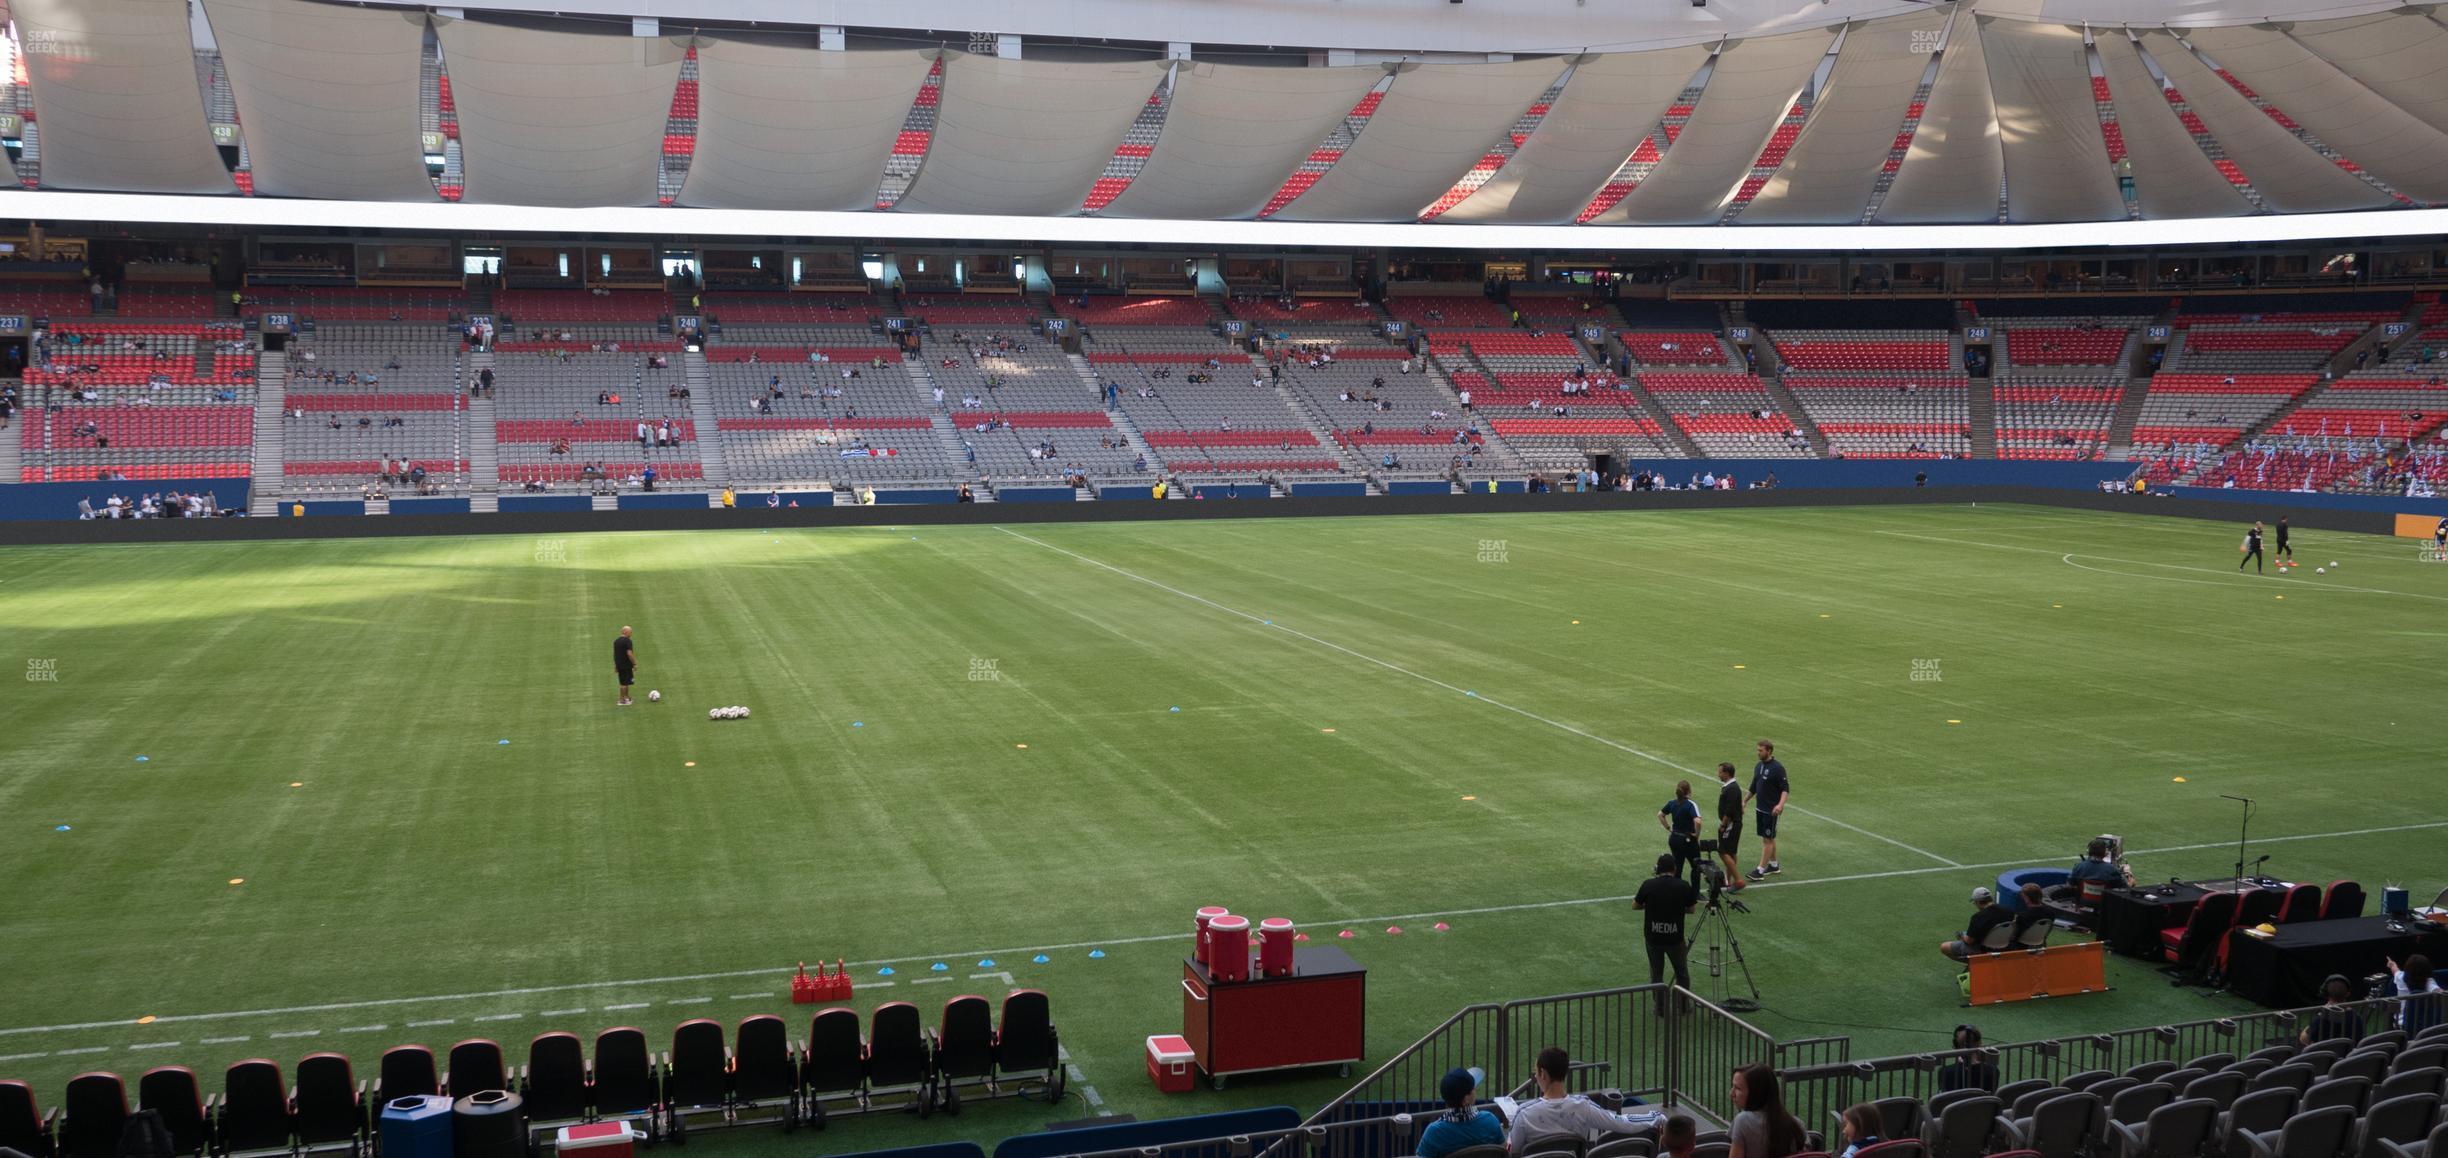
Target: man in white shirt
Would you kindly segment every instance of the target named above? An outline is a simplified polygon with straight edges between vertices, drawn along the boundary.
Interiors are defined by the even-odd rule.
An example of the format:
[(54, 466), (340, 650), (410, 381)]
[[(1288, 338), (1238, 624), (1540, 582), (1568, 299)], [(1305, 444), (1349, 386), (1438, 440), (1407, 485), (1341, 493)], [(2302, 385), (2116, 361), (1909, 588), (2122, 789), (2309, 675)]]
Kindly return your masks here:
[(1569, 1057), (1563, 1048), (1551, 1046), (1541, 1051), (1537, 1059), (1537, 1077), (1541, 1093), (1538, 1099), (1521, 1103), (1513, 1114), (1506, 1144), (1516, 1154), (1521, 1154), (1529, 1141), (1554, 1135), (1576, 1136), (1590, 1142), (1636, 1133), (1640, 1129), (1580, 1095), (1568, 1095), (1565, 1088), (1570, 1069)]

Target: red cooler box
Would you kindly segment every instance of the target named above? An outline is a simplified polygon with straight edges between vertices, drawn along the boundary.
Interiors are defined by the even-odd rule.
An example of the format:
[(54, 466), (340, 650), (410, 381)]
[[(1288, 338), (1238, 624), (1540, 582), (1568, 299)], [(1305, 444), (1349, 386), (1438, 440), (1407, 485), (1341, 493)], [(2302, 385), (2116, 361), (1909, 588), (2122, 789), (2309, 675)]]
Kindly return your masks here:
[(633, 1158), (637, 1136), (632, 1126), (626, 1122), (603, 1122), (563, 1127), (557, 1131), (556, 1150), (562, 1154), (582, 1153), (584, 1158)]
[(1298, 948), (1289, 975), (1224, 977), (1223, 940), (1218, 938), (1216, 960), (1209, 966), (1185, 958), (1183, 974), (1183, 1033), (1200, 1066), (1221, 1087), (1223, 1078), (1231, 1074), (1309, 1066), (1348, 1065), (1364, 1058), (1366, 971), (1339, 947), (1310, 945)]
[(1146, 1040), (1146, 1060), (1149, 1073), (1161, 1093), (1180, 1093), (1192, 1091), (1196, 1084), (1195, 1054), (1186, 1039), (1179, 1035), (1151, 1035)]

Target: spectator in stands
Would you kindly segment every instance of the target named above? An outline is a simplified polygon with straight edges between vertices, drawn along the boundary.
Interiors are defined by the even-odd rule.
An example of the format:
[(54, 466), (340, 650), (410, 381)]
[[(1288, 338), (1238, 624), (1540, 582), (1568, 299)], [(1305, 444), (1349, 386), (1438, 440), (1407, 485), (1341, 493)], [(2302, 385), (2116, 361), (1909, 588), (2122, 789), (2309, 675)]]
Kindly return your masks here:
[(1768, 1066), (1755, 1064), (1733, 1071), (1731, 1104), (1738, 1109), (1730, 1128), (1730, 1147), (1727, 1158), (1786, 1158), (1803, 1150), (1807, 1144), (1803, 1125), (1784, 1107), (1776, 1072)]
[(641, 419), (635, 425), (635, 438), (642, 450), (649, 446), (651, 437), (649, 428), (647, 423)]
[(2013, 921), (2013, 914), (2002, 905), (1990, 889), (1984, 886), (1973, 889), (1969, 899), (1977, 910), (1963, 932), (1955, 939), (1943, 942), (1940, 947), (1942, 954), (1955, 961), (1961, 962), (1987, 950), (1981, 948), (1990, 931)]
[(2321, 990), (2323, 1005), (2307, 1022), (2304, 1029), (2299, 1033), (2299, 1043), (2305, 1045), (2332, 1039), (2358, 1040), (2363, 1034), (2364, 1025), (2361, 1013), (2346, 1006), (2354, 997), (2354, 989), (2348, 979), (2340, 975), (2331, 975), (2323, 984)]
[(1445, 1114), (1425, 1128), (1417, 1148), (1419, 1158), (1442, 1158), (1456, 1151), (1474, 1146), (1505, 1144), (1505, 1128), (1493, 1112), (1476, 1108), (1476, 1091), (1485, 1074), (1478, 1068), (1454, 1068), (1441, 1080), (1440, 1093), (1446, 1108)]
[(2418, 953), (2409, 956), (2402, 966), (2394, 959), (2385, 959), (2396, 993), (2406, 998), (2395, 1012), (2393, 1020), (2397, 1028), (2417, 1034), (2443, 1023), (2443, 1005), (2448, 999), (2438, 996), (2443, 990), (2434, 977), (2434, 968), (2427, 956)]
[(652, 465), (648, 465), (642, 472), (640, 476), (643, 491), (653, 491), (655, 484), (659, 477), (658, 473)]
[(1882, 1140), (1879, 1135), (1881, 1124), (1880, 1114), (1876, 1107), (1868, 1103), (1857, 1103), (1844, 1111), (1841, 1120), (1845, 1145), (1836, 1158), (1853, 1158), (1858, 1151), (1877, 1144)]
[(1571, 1070), (1568, 1053), (1559, 1046), (1548, 1046), (1537, 1055), (1535, 1075), (1541, 1092), (1538, 1099), (1522, 1103), (1514, 1113), (1506, 1144), (1516, 1153), (1523, 1153), (1528, 1140), (1556, 1135), (1574, 1136), (1589, 1141), (1632, 1134), (1637, 1128), (1616, 1115), (1611, 1114), (1584, 1096), (1567, 1094), (1566, 1086)]

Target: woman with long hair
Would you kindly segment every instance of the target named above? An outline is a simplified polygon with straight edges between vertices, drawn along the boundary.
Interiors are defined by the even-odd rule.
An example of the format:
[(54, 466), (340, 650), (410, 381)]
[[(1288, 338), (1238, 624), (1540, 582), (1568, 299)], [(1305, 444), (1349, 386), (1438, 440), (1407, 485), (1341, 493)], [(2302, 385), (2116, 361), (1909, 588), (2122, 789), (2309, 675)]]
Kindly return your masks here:
[(1784, 1106), (1775, 1070), (1764, 1064), (1756, 1064), (1733, 1070), (1731, 1103), (1737, 1111), (1730, 1130), (1731, 1138), (1729, 1158), (1787, 1158), (1806, 1149), (1807, 1139), (1802, 1125)]

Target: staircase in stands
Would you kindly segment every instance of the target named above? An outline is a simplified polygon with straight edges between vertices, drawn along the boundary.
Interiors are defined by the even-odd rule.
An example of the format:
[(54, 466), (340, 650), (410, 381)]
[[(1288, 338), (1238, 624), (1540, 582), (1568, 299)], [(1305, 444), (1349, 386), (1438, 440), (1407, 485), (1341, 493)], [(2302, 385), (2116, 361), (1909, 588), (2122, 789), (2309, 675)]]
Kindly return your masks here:
[(2136, 372), (2141, 369), (2147, 325), (2168, 324), (2158, 320), (2146, 325), (2131, 326), (2117, 362), (2124, 391), (2110, 422), (2105, 453), (2109, 459), (2125, 460), (2132, 458), (2132, 436), (2147, 398), (2151, 379)]
[(1762, 386), (1779, 408), (1797, 428), (1801, 430), (1816, 457), (1824, 458), (1831, 457), (1827, 439), (1812, 417), (1801, 405), (1798, 398), (1784, 385), (1780, 377), (1772, 373), (1760, 377)]
[[(2260, 421), (2240, 432), (2229, 445), (2230, 450), (2236, 449), (2278, 427), (2304, 408), (2307, 403), (2323, 396), (2333, 388), (2338, 378), (2353, 369), (2352, 359), (2357, 352), (2369, 349), (2382, 340), (2383, 326), (2375, 324), (2350, 343), (2338, 350), (2324, 366), (2324, 372), (2308, 387)], [(2210, 457), (2176, 480), (2179, 485), (2193, 483), (2224, 460), (2222, 453)]]
[(717, 493), (730, 483), (726, 459), (717, 430), (717, 410), (710, 386), (710, 376), (702, 349), (690, 348), (683, 352), (684, 381), (689, 394), (691, 415), (704, 481), (709, 492)]
[[(22, 446), (23, 431), (15, 425), (0, 429), (0, 484), (16, 483), (22, 480), (23, 463)], [(20, 410), (14, 421), (21, 423), (29, 420), (24, 412)], [(21, 390), (21, 396), (28, 392)]]
[(1683, 428), (1674, 422), (1670, 413), (1648, 389), (1637, 382), (1637, 371), (1633, 378), (1633, 395), (1644, 417), (1657, 424), (1659, 431), (1658, 439), (1671, 447), (1681, 456), (1692, 458), (1708, 457)]
[[(968, 445), (949, 414), (938, 405), (929, 415), (930, 424), (950, 462), (963, 474), (951, 480), (956, 485), (965, 484), (974, 468), (968, 461)], [(937, 386), (931, 367), (925, 360), (905, 353), (902, 358), (906, 373), (920, 397), (932, 402), (932, 395)], [(992, 501), (990, 487), (973, 488), (974, 501)]]
[[(1132, 451), (1149, 464), (1148, 474), (1163, 474), (1163, 461), (1125, 410), (1117, 407), (1106, 410), (1107, 417)], [(1104, 406), (1100, 383), (1090, 363), (1081, 354), (1066, 354), (1066, 360), (1082, 383), (1098, 401), (1100, 407)]]
[(249, 512), (251, 516), (272, 516), (277, 514), (284, 487), (285, 427), (284, 409), (287, 360), (286, 352), (264, 351), (256, 359), (257, 402), (255, 407), (253, 457), (251, 468)]
[[(473, 512), (498, 512), (499, 478), (495, 403), (491, 397), (470, 397), (467, 401), (466, 432), (469, 467), (470, 505)], [(494, 356), (489, 350), (469, 354), (461, 389), (478, 380), (483, 371), (493, 366)]]
[[(1317, 409), (1304, 395), (1297, 394), (1283, 385), (1280, 378), (1275, 378), (1271, 386), (1288, 413), (1298, 415), (1321, 447), (1334, 453), (1343, 470), (1355, 478), (1367, 478), (1371, 465), (1352, 448), (1334, 437), (1334, 426), (1331, 420)], [(1254, 355), (1248, 361), (1253, 368), (1263, 368), (1264, 362)], [(1382, 488), (1373, 482), (1367, 485), (1372, 493), (1382, 493)], [(1454, 412), (1459, 413), (1458, 401)]]
[[(1970, 377), (1967, 384), (1968, 434), (1970, 457), (1978, 459), (1994, 459), (1998, 457), (1997, 416), (1993, 378), (1984, 375)], [(1959, 357), (1955, 364), (1962, 365)]]

